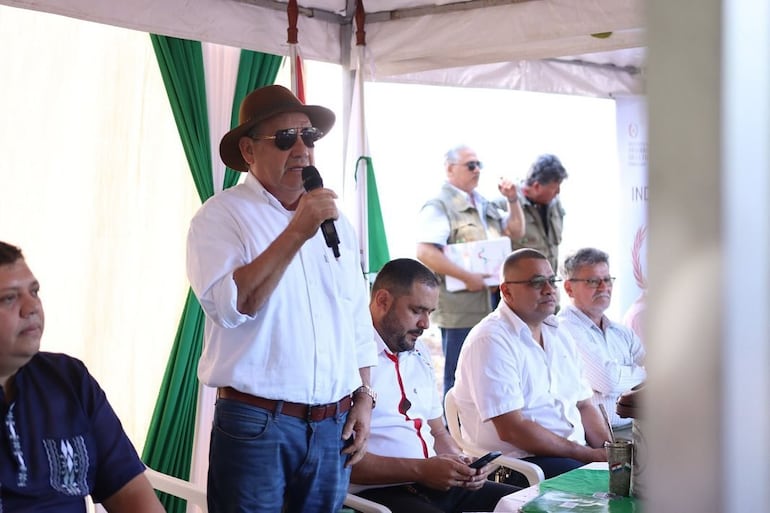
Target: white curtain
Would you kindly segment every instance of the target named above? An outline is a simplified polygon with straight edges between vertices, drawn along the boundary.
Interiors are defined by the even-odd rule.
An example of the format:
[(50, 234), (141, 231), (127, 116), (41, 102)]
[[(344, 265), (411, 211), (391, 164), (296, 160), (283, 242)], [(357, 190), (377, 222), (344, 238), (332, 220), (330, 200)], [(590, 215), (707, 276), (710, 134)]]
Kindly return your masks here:
[(0, 6), (0, 61), (3, 67), (0, 100), (0, 240), (20, 246), (39, 281), (47, 320), (42, 350), (66, 352), (84, 361), (103, 388), (140, 453), (188, 288), (184, 265), (186, 231), (190, 218), (199, 205), (148, 35), (31, 11)]
[[(222, 137), (230, 128), (232, 107), (240, 57), (240, 49), (218, 45), (203, 43), (202, 48), (205, 75), (212, 163), (213, 182), (215, 193), (222, 191), (224, 179), (225, 167), (219, 156), (219, 143)], [(200, 385), (195, 436), (191, 466), (190, 481), (205, 486), (208, 467), (208, 460), (210, 432), (216, 395), (216, 389)], [(194, 511), (198, 509), (188, 505), (188, 511)]]

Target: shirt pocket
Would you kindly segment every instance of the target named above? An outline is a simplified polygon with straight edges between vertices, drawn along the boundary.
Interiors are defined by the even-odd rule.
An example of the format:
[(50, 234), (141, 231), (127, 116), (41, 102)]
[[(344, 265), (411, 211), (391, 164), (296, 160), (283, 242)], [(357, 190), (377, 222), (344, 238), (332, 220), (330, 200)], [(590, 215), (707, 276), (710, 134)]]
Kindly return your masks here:
[(92, 455), (87, 441), (88, 435), (76, 435), (65, 438), (49, 438), (42, 441), (47, 458), (49, 469), (49, 479), (51, 488), (64, 495), (71, 496), (86, 496), (91, 492), (88, 483), (88, 477)]

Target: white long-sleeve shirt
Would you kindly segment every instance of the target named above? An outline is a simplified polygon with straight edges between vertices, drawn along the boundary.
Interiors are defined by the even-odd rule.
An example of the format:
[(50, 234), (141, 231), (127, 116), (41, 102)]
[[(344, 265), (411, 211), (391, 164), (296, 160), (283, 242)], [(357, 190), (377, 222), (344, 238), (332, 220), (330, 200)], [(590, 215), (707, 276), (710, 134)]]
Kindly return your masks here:
[(359, 262), (359, 249), (352, 226), (342, 215), (335, 223), (340, 239), (340, 258), (336, 260), (320, 232), (304, 243), (289, 264), (275, 289), (262, 307), (252, 316), (241, 314), (237, 308), (237, 289), (233, 276), (235, 270), (251, 262), (272, 243), (287, 226), (294, 213), (285, 209), (250, 173), (244, 183), (224, 191), (209, 199), (193, 218), (188, 235), (187, 273), (192, 287), (206, 314), (204, 346), (198, 369), (199, 380), (212, 387), (229, 386), (246, 393), (267, 398), (309, 404), (332, 403), (349, 394), (361, 384), (358, 368), (376, 365), (376, 349), (368, 306), (368, 292)]
[(577, 348), (582, 358), (585, 375), (594, 390), (594, 403), (604, 405), (613, 427), (627, 426), (632, 420), (620, 418), (616, 413), (616, 403), (618, 396), (646, 379), (646, 371), (644, 367), (645, 350), (639, 337), (630, 329), (620, 324), (610, 321), (605, 315), (602, 320), (602, 325), (606, 326), (604, 332), (586, 315), (573, 305), (567, 305), (558, 313), (559, 325), (569, 331), (576, 343)]

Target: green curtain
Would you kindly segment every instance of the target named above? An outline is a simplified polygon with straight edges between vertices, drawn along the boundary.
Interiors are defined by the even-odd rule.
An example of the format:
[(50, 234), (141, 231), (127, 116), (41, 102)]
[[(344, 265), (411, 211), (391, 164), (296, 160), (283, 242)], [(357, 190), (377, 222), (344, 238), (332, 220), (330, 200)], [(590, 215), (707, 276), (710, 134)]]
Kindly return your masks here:
[(202, 202), (214, 194), (210, 148), (210, 142), (202, 50), (201, 42), (155, 35), (151, 34), (151, 39), (174, 117), (197, 191)]
[[(197, 364), (202, 348), (205, 315), (193, 293), (189, 290), (149, 428), (142, 458), (148, 466), (166, 474), (189, 480), (198, 396)], [(202, 49), (200, 42), (150, 34), (151, 39), (195, 186), (202, 202), (214, 194)], [(249, 91), (274, 82), (282, 57), (242, 50), (234, 104), (235, 118), (231, 125), (236, 126), (238, 105)], [(183, 513), (186, 508), (186, 501), (160, 493), (164, 507), (168, 513)], [(229, 187), (237, 183), (240, 174), (228, 169), (223, 187)]]

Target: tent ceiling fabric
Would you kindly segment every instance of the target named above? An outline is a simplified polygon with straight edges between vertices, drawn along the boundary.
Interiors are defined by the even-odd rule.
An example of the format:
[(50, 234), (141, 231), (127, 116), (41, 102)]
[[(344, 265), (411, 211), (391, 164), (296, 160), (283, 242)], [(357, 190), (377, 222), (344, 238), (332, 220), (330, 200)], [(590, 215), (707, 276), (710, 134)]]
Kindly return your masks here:
[[(601, 97), (622, 94), (644, 94), (644, 77), (641, 69), (636, 66), (644, 60), (644, 50), (640, 48), (565, 58), (538, 60), (526, 60), (486, 64), (410, 73), (379, 78), (383, 81), (429, 85), (494, 88)], [(617, 62), (607, 61), (617, 55)]]
[[(520, 62), (590, 54), (592, 58), (612, 62), (617, 50), (644, 47), (643, 0), (472, 0), (463, 2), (454, 0), (369, 0), (364, 2), (366, 10), (367, 78), (374, 79), (404, 75), (415, 77), (426, 71), (496, 64), (498, 68), (520, 66)], [(288, 55), (286, 2), (274, 0), (133, 0), (129, 2), (102, 0), (0, 0), (4, 4), (149, 32), (216, 43), (282, 55)], [(299, 0), (299, 45), (305, 58), (348, 65), (355, 44), (353, 18), (356, 0)], [(621, 81), (612, 87), (628, 93), (639, 85), (627, 87)], [(627, 65), (641, 69), (642, 60)], [(608, 33), (608, 38), (591, 35)]]

